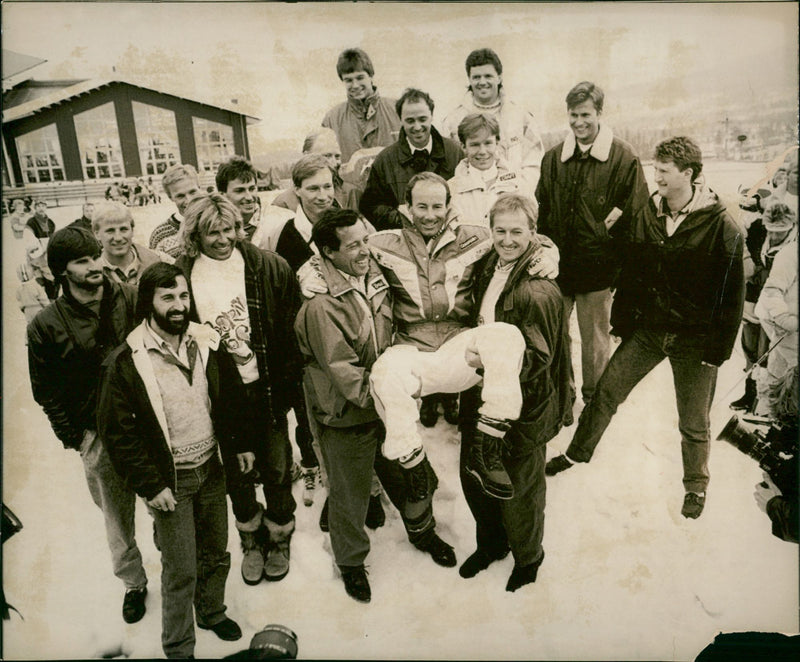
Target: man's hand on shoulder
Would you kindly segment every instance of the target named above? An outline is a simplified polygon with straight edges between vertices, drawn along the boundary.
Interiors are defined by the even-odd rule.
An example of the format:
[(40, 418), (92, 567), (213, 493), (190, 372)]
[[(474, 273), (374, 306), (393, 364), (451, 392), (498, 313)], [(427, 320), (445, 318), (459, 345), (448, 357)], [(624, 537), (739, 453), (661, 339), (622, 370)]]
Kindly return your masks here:
[(308, 299), (314, 298), (315, 294), (324, 294), (328, 292), (328, 287), (322, 275), (320, 268), (319, 256), (315, 255), (308, 259), (298, 270), (297, 275), (302, 295)]
[(559, 259), (560, 257), (558, 249), (550, 239), (543, 235), (537, 235), (541, 242), (541, 246), (534, 253), (527, 269), (529, 276), (550, 279), (556, 279), (559, 273)]

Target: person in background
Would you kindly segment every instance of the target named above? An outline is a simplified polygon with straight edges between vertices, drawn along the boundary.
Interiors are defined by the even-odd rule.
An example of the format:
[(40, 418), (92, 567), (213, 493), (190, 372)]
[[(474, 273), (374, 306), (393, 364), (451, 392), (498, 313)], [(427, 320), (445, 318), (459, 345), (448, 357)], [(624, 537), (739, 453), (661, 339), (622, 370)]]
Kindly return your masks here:
[(85, 202), (82, 207), (82, 216), (71, 223), (70, 225), (75, 225), (80, 226), (89, 231), (92, 232), (92, 221), (94, 210), (94, 204), (90, 202)]
[(623, 339), (598, 382), (594, 397), (580, 415), (578, 427), (566, 452), (548, 461), (545, 472), (550, 476), (571, 468), (574, 462), (589, 462), (611, 419), (634, 387), (662, 361), (668, 358), (674, 379), (683, 466), (684, 499), (681, 514), (687, 518), (697, 519), (703, 512), (709, 480), (708, 461), (710, 450), (710, 410), (719, 366), (730, 357), (741, 320), (744, 296), (743, 236), (719, 198), (702, 182), (702, 152), (692, 139), (680, 135), (657, 144), (654, 155), (655, 182), (658, 188), (644, 211), (633, 215), (626, 230), (623, 249), (624, 259), (611, 317), (613, 333)]
[(184, 213), (189, 203), (203, 194), (199, 182), (198, 175), (194, 167), (188, 164), (170, 166), (164, 173), (161, 183), (165, 193), (175, 205), (177, 210), (168, 219), (153, 230), (149, 239), (149, 248), (158, 252), (165, 253), (176, 259), (180, 256), (183, 247), (179, 234)]
[(545, 514), (545, 444), (558, 433), (566, 416), (571, 413), (574, 396), (570, 374), (572, 370), (567, 328), (559, 289), (554, 280), (529, 276), (528, 267), (540, 243), (536, 230), (537, 209), (534, 200), (516, 193), (504, 193), (493, 204), (490, 217), (493, 250), (479, 263), (475, 280), (476, 322), (477, 326), (498, 321), (515, 325), (524, 336), (526, 348), (520, 377), (523, 403), (519, 419), (513, 422), (506, 436), (502, 461), (514, 487), (513, 499), (502, 501), (486, 497), (467, 471), (479, 401), (473, 388), (463, 397), (462, 436), (460, 474), (463, 492), (476, 524), (477, 550), (459, 567), (461, 577), (471, 578), (497, 560), (504, 558), (510, 549), (514, 558), (514, 567), (505, 589), (512, 592), (535, 581), (544, 556), (542, 545)]
[[(794, 369), (798, 360), (798, 265), (797, 240), (785, 243), (777, 253), (754, 310), (768, 338), (770, 349), (765, 368), (759, 368), (757, 383), (757, 403), (754, 413), (775, 418), (776, 402), (771, 394), (783, 380), (786, 374)], [(774, 203), (765, 211), (764, 222), (768, 232), (783, 219), (787, 220), (792, 230), (796, 227), (796, 213), (781, 203)]]
[[(311, 154), (318, 154), (324, 157), (333, 171), (334, 195), (339, 206), (344, 207), (345, 197), (343, 190), (343, 183), (338, 173), (341, 166), (341, 153), (336, 136), (332, 129), (324, 128), (319, 128), (305, 137), (302, 149), (303, 156)], [(300, 202), (293, 187), (277, 195), (272, 202), (273, 206), (295, 211)]]
[(374, 67), (367, 53), (357, 47), (344, 50), (339, 56), (336, 65), (336, 71), (345, 88), (347, 100), (328, 111), (322, 121), (322, 126), (333, 130), (337, 136), (343, 162), (347, 163), (355, 152), (363, 148), (391, 145), (396, 140), (400, 125), (400, 120), (396, 111), (394, 99), (385, 99), (380, 96), (374, 81)]
[[(78, 227), (67, 227), (55, 233), (46, 249), (49, 268), (62, 283), (62, 293), (55, 302), (36, 315), (27, 330), (30, 380), (34, 398), (46, 414), (55, 435), (66, 449), (76, 450), (81, 457), (91, 498), (102, 512), (114, 573), (126, 586), (121, 615), (127, 623), (136, 623), (146, 612), (147, 578), (135, 537), (135, 494), (115, 471), (97, 431), (96, 408), (102, 363), (108, 354), (123, 341), (134, 325), (135, 291), (126, 285), (117, 283), (105, 277), (100, 263), (101, 247), (92, 233)], [(52, 497), (62, 499), (67, 495), (59, 494)]]
[(534, 197), (534, 188), (506, 161), (499, 154), (500, 126), (493, 116), (481, 113), (473, 113), (465, 117), (458, 126), (458, 137), (466, 155), (456, 168), (454, 176), (448, 181), (452, 194), (452, 204), (461, 222), (471, 224), (489, 226), (489, 212), (500, 194), (510, 192), (515, 192), (530, 198)]
[(184, 251), (177, 263), (184, 271), (194, 303), (195, 321), (211, 325), (221, 338), (221, 348), (233, 358), (239, 377), (237, 398), (242, 404), (239, 414), (247, 443), (255, 452), (255, 464), (266, 502), (266, 510), (257, 500), (253, 477), (238, 472), (234, 465), (226, 468), (228, 490), (244, 552), (241, 571), (244, 582), (251, 586), (265, 579), (278, 582), (288, 574), (290, 565), (290, 541), (295, 528), (295, 502), (292, 492), (292, 454), (288, 431), (287, 413), (301, 381), (301, 360), (292, 326), (301, 303), (297, 278), (285, 260), (275, 253), (260, 250), (247, 241), (239, 208), (225, 195), (214, 193), (195, 200), (187, 207), (183, 228)]
[(359, 211), (379, 230), (403, 228), (411, 216), (404, 204), (407, 183), (413, 176), (422, 172), (432, 172), (447, 180), (453, 176), (456, 166), (463, 157), (463, 151), (456, 141), (442, 137), (432, 125), (434, 102), (428, 94), (418, 89), (408, 88), (396, 103), (396, 109), (402, 124), (397, 141), (380, 152), (372, 164), (366, 186), (359, 204)]
[[(259, 246), (259, 241), (257, 235), (262, 230), (261, 217), (261, 202), (258, 193), (258, 173), (251, 163), (243, 157), (235, 155), (219, 166), (215, 181), (218, 192), (224, 195), (236, 206), (243, 221), (243, 229), (247, 239)], [(255, 235), (256, 241), (253, 241)]]
[(535, 188), (539, 178), (539, 171), (544, 149), (538, 126), (533, 114), (506, 97), (502, 81), (503, 67), (500, 58), (491, 48), (481, 48), (471, 52), (464, 63), (469, 82), (467, 92), (459, 105), (444, 118), (442, 134), (455, 140), (459, 137), (458, 127), (466, 116), (476, 113), (489, 114), (499, 123), (500, 137), (497, 148), (498, 154), (509, 166), (527, 179), (531, 188)]
[(27, 221), (28, 215), (25, 209), (25, 204), (24, 200), (20, 198), (16, 198), (11, 201), (11, 212), (9, 218), (9, 222), (15, 239), (22, 239), (25, 226)]
[(104, 272), (109, 279), (136, 287), (142, 271), (152, 264), (163, 261), (170, 263), (175, 262), (169, 255), (156, 252), (133, 242), (134, 222), (132, 214), (128, 207), (118, 202), (104, 202), (99, 205), (94, 215), (92, 230), (102, 247), (101, 264)]
[(28, 219), (22, 234), (23, 260), (17, 267), (17, 274), (21, 283), (16, 292), (16, 298), (28, 322), (34, 317), (58, 296), (58, 282), (48, 267), (47, 254), (48, 243), (56, 230), (54, 221), (47, 214), (48, 204), (42, 200), (37, 200), (34, 205), (34, 215)]
[(570, 130), (564, 141), (547, 151), (542, 161), (541, 176), (535, 193), (539, 208), (539, 230), (555, 242), (561, 256), (558, 282), (564, 296), (565, 316), (569, 319), (575, 307), (581, 342), (582, 395), (585, 406), (591, 401), (598, 380), (608, 362), (611, 352), (610, 317), (612, 293), (618, 275), (621, 256), (620, 238), (634, 218), (647, 206), (649, 193), (640, 161), (627, 143), (616, 137), (602, 119), (604, 92), (593, 83), (585, 81), (573, 87), (565, 97)]
[(97, 410), (98, 431), (116, 470), (147, 505), (154, 520), (156, 539), (162, 562), (162, 647), (167, 658), (193, 657), (195, 646), (194, 616), (200, 629), (210, 630), (223, 640), (236, 641), (243, 635), (237, 623), (225, 615), (224, 593), (229, 569), (227, 505), (223, 463), (233, 463), (244, 472), (251, 472), (255, 456), (246, 445), (236, 446), (241, 437), (237, 432), (236, 369), (229, 355), (219, 350), (220, 336), (209, 327), (188, 321), (192, 304), (185, 276), (177, 266), (157, 262), (142, 272), (136, 314), (139, 324), (105, 362)]

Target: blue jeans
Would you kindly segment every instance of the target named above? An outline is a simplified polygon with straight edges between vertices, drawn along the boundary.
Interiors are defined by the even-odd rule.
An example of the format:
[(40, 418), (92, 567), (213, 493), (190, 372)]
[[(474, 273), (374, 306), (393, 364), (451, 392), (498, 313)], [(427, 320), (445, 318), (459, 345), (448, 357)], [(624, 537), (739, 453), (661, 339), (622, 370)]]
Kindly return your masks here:
[(669, 360), (672, 370), (677, 403), (684, 475), (683, 482), (686, 491), (704, 492), (709, 482), (708, 463), (710, 448), (710, 431), (709, 412), (716, 385), (717, 368), (701, 364), (705, 341), (700, 337), (657, 331), (639, 329), (622, 342), (610, 360), (598, 383), (592, 400), (581, 414), (575, 434), (567, 450), (567, 455), (575, 461), (588, 462), (617, 409), (635, 386), (665, 358)]
[(150, 510), (155, 520), (156, 534), (162, 557), (162, 647), (167, 657), (186, 657), (194, 652), (195, 640), (193, 606), (200, 624), (212, 626), (225, 619), (224, 591), (230, 565), (230, 555), (227, 551), (228, 516), (224, 473), (218, 458), (214, 456), (199, 468), (177, 471), (176, 507), (174, 511)]
[(140, 553), (135, 538), (135, 493), (116, 472), (113, 467), (105, 447), (94, 431), (87, 431), (80, 449), (80, 453), (90, 494), (94, 502), (103, 512), (107, 539), (111, 555), (114, 574), (122, 581), (127, 589), (141, 589), (146, 586), (147, 580)]

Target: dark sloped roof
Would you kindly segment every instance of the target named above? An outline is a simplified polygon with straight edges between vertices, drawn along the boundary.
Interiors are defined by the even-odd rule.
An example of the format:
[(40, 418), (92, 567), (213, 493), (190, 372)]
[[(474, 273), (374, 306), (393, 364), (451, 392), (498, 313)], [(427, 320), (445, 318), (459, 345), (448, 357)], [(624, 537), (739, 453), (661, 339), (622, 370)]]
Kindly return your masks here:
[(121, 78), (104, 80), (65, 81), (73, 84), (62, 87), (55, 85), (60, 81), (50, 81), (50, 90), (45, 94), (28, 100), (12, 107), (6, 106), (3, 110), (2, 122), (8, 122), (30, 116), (44, 109), (112, 84), (124, 84), (195, 102), (229, 111), (246, 117), (248, 125), (260, 119), (246, 114), (239, 108), (232, 105), (223, 105), (190, 99), (186, 96), (136, 84)]

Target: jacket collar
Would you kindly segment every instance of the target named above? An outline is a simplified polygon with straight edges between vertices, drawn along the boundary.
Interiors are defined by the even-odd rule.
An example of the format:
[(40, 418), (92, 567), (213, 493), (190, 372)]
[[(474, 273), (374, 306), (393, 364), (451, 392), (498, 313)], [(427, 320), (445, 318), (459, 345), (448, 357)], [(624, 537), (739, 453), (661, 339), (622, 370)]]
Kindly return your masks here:
[[(448, 183), (451, 189), (452, 194), (462, 193), (477, 189), (484, 189), (488, 187), (482, 176), (481, 171), (471, 166), (465, 157), (458, 164), (455, 169), (453, 178)], [(498, 181), (502, 175), (512, 172), (512, 170), (508, 163), (503, 158), (497, 158), (497, 179), (494, 181)]]
[[(61, 277), (61, 297), (68, 306), (80, 314), (84, 315), (95, 315), (91, 308), (86, 304), (79, 302), (72, 294), (68, 286), (64, 283), (64, 279)], [(100, 305), (100, 315), (102, 316), (109, 306), (112, 299), (117, 293), (119, 286), (104, 273), (103, 276), (103, 292)]]
[[(346, 293), (355, 289), (354, 285), (343, 276), (331, 261), (323, 257), (320, 261), (320, 267), (323, 278), (328, 286), (329, 294), (337, 299)], [(385, 278), (376, 261), (370, 255), (369, 262), (369, 269), (366, 279), (366, 296), (368, 300), (372, 299), (375, 295), (388, 289), (388, 283)]]
[[(604, 162), (608, 160), (613, 140), (613, 133), (607, 125), (601, 124), (596, 138), (589, 151), (590, 156), (599, 161)], [(574, 155), (577, 143), (574, 135), (571, 130), (567, 135), (564, 141), (561, 153), (561, 161), (566, 162)]]
[[(401, 127), (398, 138), (397, 143), (399, 151), (398, 160), (402, 166), (406, 166), (411, 162), (413, 157), (405, 131), (403, 127)], [(444, 142), (442, 137), (435, 127), (431, 126), (431, 133), (432, 147), (430, 157), (431, 161), (443, 161), (445, 157)]]

